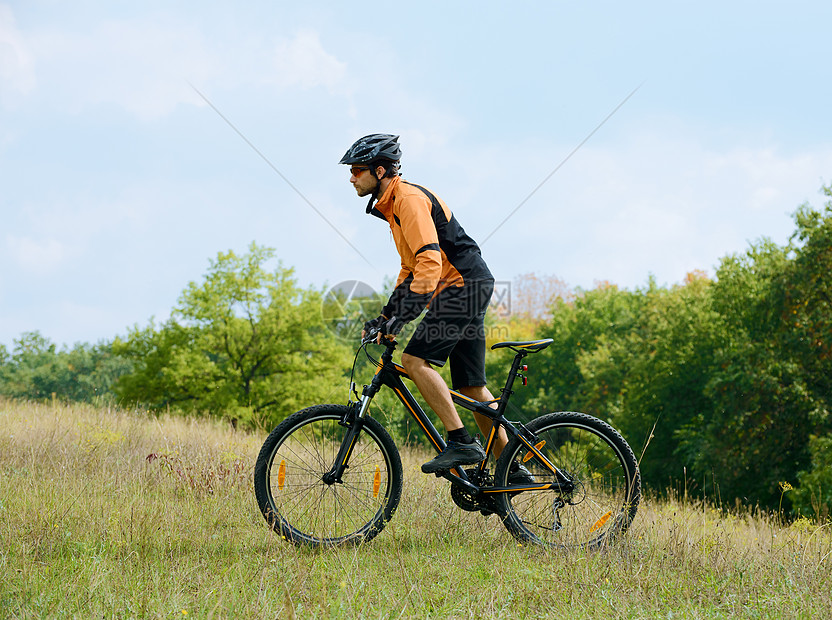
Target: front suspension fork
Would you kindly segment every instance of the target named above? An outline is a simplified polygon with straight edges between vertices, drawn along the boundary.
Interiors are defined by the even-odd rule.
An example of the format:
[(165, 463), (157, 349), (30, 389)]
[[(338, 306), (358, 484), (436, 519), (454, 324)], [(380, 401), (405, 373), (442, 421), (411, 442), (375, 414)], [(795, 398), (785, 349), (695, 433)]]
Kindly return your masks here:
[(343, 482), (341, 478), (345, 470), (349, 467), (348, 462), (355, 444), (362, 429), (365, 415), (374, 394), (378, 390), (370, 386), (365, 386), (363, 395), (358, 402), (350, 402), (348, 410), (340, 424), (347, 429), (334, 462), (332, 468), (322, 476), (322, 481), (328, 485)]

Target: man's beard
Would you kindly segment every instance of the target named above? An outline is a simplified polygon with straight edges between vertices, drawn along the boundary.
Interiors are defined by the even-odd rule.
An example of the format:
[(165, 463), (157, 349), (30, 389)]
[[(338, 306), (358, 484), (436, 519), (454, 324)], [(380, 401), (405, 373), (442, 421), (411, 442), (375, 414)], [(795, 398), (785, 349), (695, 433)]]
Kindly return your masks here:
[(374, 187), (371, 187), (366, 189), (362, 189), (355, 187), (359, 197), (363, 197), (368, 196), (374, 194), (379, 186), (378, 182)]

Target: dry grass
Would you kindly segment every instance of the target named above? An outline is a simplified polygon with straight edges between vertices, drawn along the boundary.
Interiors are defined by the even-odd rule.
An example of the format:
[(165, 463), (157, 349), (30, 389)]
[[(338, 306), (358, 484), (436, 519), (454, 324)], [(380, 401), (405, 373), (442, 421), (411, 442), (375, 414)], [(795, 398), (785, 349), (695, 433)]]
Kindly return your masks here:
[(0, 403), (0, 617), (211, 617), (282, 618), (355, 617), (484, 618), (603, 617), (832, 617), (832, 538), (828, 530), (802, 520), (787, 526), (763, 515), (725, 516), (707, 506), (687, 501), (645, 501), (629, 536), (603, 553), (556, 553), (518, 546), (495, 518), (462, 512), (451, 505), (446, 483), (418, 473), (424, 454), (403, 451), (406, 475), (403, 501), (392, 523), (370, 544), (356, 548), (315, 552), (290, 546), (271, 533), (256, 508), (251, 481), (253, 463), (264, 436), (240, 432), (216, 423), (78, 406)]

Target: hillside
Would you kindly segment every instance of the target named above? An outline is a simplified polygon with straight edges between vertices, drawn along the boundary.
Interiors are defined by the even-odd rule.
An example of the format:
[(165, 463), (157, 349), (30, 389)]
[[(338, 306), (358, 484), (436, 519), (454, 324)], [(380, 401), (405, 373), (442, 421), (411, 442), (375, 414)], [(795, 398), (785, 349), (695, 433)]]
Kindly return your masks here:
[(604, 553), (546, 553), (517, 545), (496, 519), (462, 512), (450, 503), (446, 484), (417, 470), (426, 454), (404, 451), (405, 487), (402, 503), (392, 523), (372, 542), (364, 547), (314, 552), (290, 546), (269, 531), (256, 506), (252, 486), (252, 466), (264, 436), (238, 431), (217, 422), (82, 406), (0, 403), (0, 617), (244, 617), (248, 618), (383, 617), (457, 618), (542, 617), (832, 617), (832, 534), (804, 520), (782, 526), (775, 515), (726, 515), (687, 496), (670, 501), (645, 500), (628, 537)]

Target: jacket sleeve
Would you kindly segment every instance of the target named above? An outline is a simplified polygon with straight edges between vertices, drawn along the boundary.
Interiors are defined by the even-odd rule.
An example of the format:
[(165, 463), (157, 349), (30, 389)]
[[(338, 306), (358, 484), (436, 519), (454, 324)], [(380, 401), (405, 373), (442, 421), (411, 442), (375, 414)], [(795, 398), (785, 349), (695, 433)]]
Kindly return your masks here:
[(433, 293), (421, 294), (414, 293), (410, 287), (414, 279), (413, 274), (409, 273), (396, 287), (393, 291), (387, 303), (382, 310), (381, 314), (387, 318), (391, 318), (396, 317), (406, 322), (408, 322), (418, 317), (427, 305)]
[(384, 314), (391, 317), (395, 316), (406, 321), (416, 319), (428, 304), (439, 283), (442, 270), (442, 261), (437, 231), (431, 215), (431, 202), (424, 197), (407, 196), (396, 208), (404, 240), (415, 257), (415, 267), (411, 273), (404, 266), (399, 276), (396, 289), (391, 297), (391, 302), (386, 307), (393, 315)]

